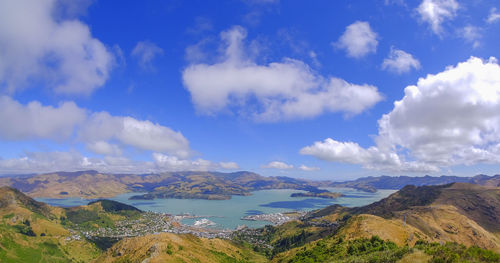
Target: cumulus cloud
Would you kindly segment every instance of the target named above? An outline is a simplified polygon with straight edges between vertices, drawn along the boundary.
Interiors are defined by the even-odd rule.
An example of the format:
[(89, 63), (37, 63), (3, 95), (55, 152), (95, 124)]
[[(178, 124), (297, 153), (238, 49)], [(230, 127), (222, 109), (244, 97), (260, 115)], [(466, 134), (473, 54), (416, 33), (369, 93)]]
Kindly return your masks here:
[(13, 174), (40, 173), (60, 171), (96, 170), (101, 172), (116, 173), (152, 173), (172, 171), (201, 171), (218, 170), (222, 169), (227, 170), (232, 170), (240, 168), (237, 164), (232, 162), (224, 163), (216, 163), (202, 159), (192, 160), (181, 159), (174, 156), (170, 156), (159, 153), (152, 153), (153, 161), (136, 161), (120, 156), (104, 156), (103, 158), (87, 157), (76, 151), (62, 152), (27, 152), (18, 158), (4, 159), (0, 159), (0, 174)]
[(17, 0), (15, 1), (0, 1), (0, 88), (11, 93), (26, 86), (30, 81), (43, 81), (57, 93), (72, 94), (89, 94), (94, 90), (104, 84), (108, 77), (114, 61), (113, 56), (102, 42), (92, 36), (88, 26), (77, 19), (68, 17), (55, 17), (57, 8), (61, 6), (61, 2), (54, 0)]
[(435, 34), (442, 35), (442, 23), (448, 20), (452, 20), (457, 14), (457, 12), (460, 6), (456, 0), (423, 0), (421, 4), (418, 6), (417, 11), (422, 21), (428, 23)]
[(322, 160), (359, 164), (368, 169), (389, 170), (393, 171), (432, 172), (444, 167), (463, 164), (470, 165), (481, 163), (500, 163), (500, 84), (500, 67), (495, 57), (485, 61), (472, 56), (470, 59), (453, 67), (448, 67), (442, 72), (419, 79), (416, 85), (405, 87), (405, 97), (394, 103), (394, 109), (379, 120), (379, 132), (375, 139), (376, 145), (366, 149), (353, 142), (340, 142), (330, 139), (302, 148), (300, 153), (314, 156)]
[(97, 141), (93, 142), (87, 143), (87, 148), (91, 151), (98, 154), (110, 156), (118, 156), (122, 154), (122, 149), (117, 145), (104, 141)]
[(77, 152), (29, 152), (19, 158), (5, 159), (0, 159), (0, 172), (4, 174), (15, 173), (38, 173), (49, 172), (61, 170), (67, 171), (82, 170), (86, 169), (92, 160), (86, 159)]
[(491, 24), (496, 22), (500, 20), (500, 13), (497, 12), (497, 8), (494, 7), (490, 9), (490, 12), (488, 18), (486, 19), (487, 23)]
[(378, 44), (377, 35), (371, 28), (368, 22), (361, 21), (357, 21), (346, 27), (345, 31), (336, 43), (332, 43), (333, 46), (345, 50), (348, 56), (355, 58), (360, 58), (370, 53), (375, 53)]
[(58, 107), (44, 106), (39, 101), (32, 101), (25, 106), (7, 96), (0, 96), (0, 138), (8, 140), (22, 140), (41, 139), (64, 140), (69, 138), (73, 135), (74, 127), (83, 122), (86, 118), (86, 111), (72, 102), (68, 102), (60, 103)]
[(138, 42), (132, 51), (131, 55), (138, 60), (139, 66), (144, 70), (154, 70), (153, 61), (155, 58), (164, 54), (164, 52), (161, 48), (151, 41), (146, 40)]
[(100, 112), (92, 113), (88, 110), (79, 107), (73, 102), (63, 102), (58, 107), (44, 106), (36, 100), (25, 105), (3, 95), (0, 99), (0, 123), (0, 139), (9, 140), (49, 139), (56, 141), (67, 141), (74, 138), (87, 144), (88, 149), (100, 154), (117, 155), (121, 152), (121, 148), (117, 145), (110, 143), (111, 140), (126, 146), (130, 146), (138, 149), (166, 153), (183, 158), (189, 157), (192, 152), (189, 146), (189, 141), (180, 133), (162, 125), (145, 120), (139, 120), (126, 116), (113, 116), (106, 112)]
[(299, 168), (300, 170), (305, 171), (317, 171), (321, 169), (318, 167), (310, 167), (305, 165), (301, 165)]
[(400, 74), (408, 72), (412, 69), (420, 69), (420, 62), (410, 54), (402, 50), (392, 48), (387, 58), (383, 60), (382, 69), (390, 71), (395, 73)]
[(246, 30), (238, 26), (221, 33), (221, 37), (224, 43), (224, 54), (219, 63), (213, 64), (191, 64), (183, 72), (183, 81), (184, 85), (191, 95), (193, 103), (200, 113), (213, 114), (226, 110), (234, 110), (243, 115), (248, 115), (258, 121), (275, 121), (306, 118), (311, 118), (326, 112), (343, 112), (350, 115), (358, 114), (371, 107), (382, 99), (376, 87), (366, 84), (360, 85), (349, 83), (341, 79), (332, 77), (327, 78), (320, 75), (303, 62), (295, 59), (285, 58), (280, 62), (273, 62), (266, 65), (259, 65), (246, 56), (245, 42)]
[(191, 153), (189, 146), (189, 142), (182, 134), (162, 125), (148, 121), (142, 121), (129, 117), (113, 116), (106, 112), (93, 113), (82, 128), (79, 134), (80, 138), (84, 141), (91, 142), (95, 142), (112, 140), (116, 140), (126, 145), (132, 146), (139, 149), (146, 150), (169, 153), (182, 158), (188, 157)]
[(222, 169), (231, 170), (239, 169), (239, 164), (232, 162), (223, 162), (217, 163), (199, 158), (200, 159), (192, 160), (180, 159), (174, 156), (170, 156), (158, 153), (153, 153), (153, 159), (155, 164), (159, 170), (178, 171), (205, 171)]
[(328, 138), (323, 141), (317, 142), (310, 146), (305, 147), (300, 150), (300, 153), (304, 155), (310, 155), (322, 160), (333, 162), (345, 163), (362, 165), (363, 168), (370, 169), (390, 171), (419, 172), (425, 171), (431, 172), (438, 171), (437, 167), (420, 162), (410, 162), (406, 161), (400, 156), (393, 152), (380, 150), (379, 148), (374, 146), (367, 149), (363, 148), (358, 144), (353, 142), (342, 142), (336, 141), (330, 138)]
[(261, 166), (261, 168), (276, 169), (284, 170), (293, 169), (294, 167), (295, 166), (282, 162), (278, 161), (274, 161), (267, 164)]

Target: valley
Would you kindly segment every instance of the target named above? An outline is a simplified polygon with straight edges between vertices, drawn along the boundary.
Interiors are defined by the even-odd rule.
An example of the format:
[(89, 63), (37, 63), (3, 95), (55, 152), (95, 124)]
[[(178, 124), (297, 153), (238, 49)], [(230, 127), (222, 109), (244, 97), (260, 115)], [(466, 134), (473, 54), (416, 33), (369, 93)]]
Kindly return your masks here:
[[(406, 186), (382, 200), (361, 207), (349, 207), (334, 205), (308, 212), (268, 214), (248, 216), (247, 220), (266, 220), (273, 224), (259, 228), (240, 227), (234, 230), (228, 230), (184, 225), (182, 220), (193, 215), (174, 215), (142, 211), (132, 206), (111, 200), (97, 200), (83, 206), (63, 208), (50, 206), (36, 201), (13, 188), (5, 187), (0, 188), (0, 211), (2, 231), (0, 235), (0, 261), (5, 262), (34, 262), (34, 258), (44, 257), (51, 262), (162, 262), (172, 260), (191, 262), (342, 262), (348, 261), (395, 262), (411, 262), (416, 259), (436, 262), (453, 258), (477, 262), (499, 262), (500, 255), (500, 188), (463, 183), (452, 183), (438, 186)], [(29, 247), (29, 253), (22, 247)]]

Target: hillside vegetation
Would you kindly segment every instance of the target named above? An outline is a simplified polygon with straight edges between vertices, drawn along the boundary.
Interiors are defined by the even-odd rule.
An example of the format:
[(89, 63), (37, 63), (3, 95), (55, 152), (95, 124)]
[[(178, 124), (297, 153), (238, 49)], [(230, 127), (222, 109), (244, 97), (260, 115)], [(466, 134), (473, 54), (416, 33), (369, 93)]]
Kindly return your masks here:
[(290, 222), (278, 227), (269, 227), (264, 231), (240, 231), (237, 236), (244, 237), (258, 250), (262, 250), (274, 262), (448, 262), (499, 262), (500, 242), (500, 188), (494, 188), (462, 183), (435, 186), (407, 186), (386, 198), (364, 207), (348, 208), (336, 205), (308, 213), (300, 221)]
[(100, 262), (220, 262), (267, 262), (266, 257), (245, 246), (238, 245), (228, 240), (199, 238), (192, 235), (178, 235), (166, 233), (158, 234), (149, 234), (136, 237), (121, 239), (88, 239), (77, 230), (86, 231), (113, 226), (125, 218), (133, 220), (140, 217), (142, 211), (132, 206), (109, 200), (100, 200), (94, 201), (84, 206), (65, 208), (52, 207), (46, 204), (34, 200), (16, 189), (8, 187), (0, 187), (0, 262)]
[(76, 240), (71, 238), (72, 234), (61, 224), (60, 217), (65, 217), (65, 212), (63, 209), (51, 207), (43, 203), (37, 202), (15, 189), (6, 187), (0, 187), (0, 262), (88, 262), (100, 255), (101, 251), (93, 244), (85, 240)]
[(268, 262), (264, 256), (254, 252), (251, 249), (239, 246), (228, 240), (199, 238), (191, 235), (178, 235), (166, 233), (155, 235), (149, 235), (125, 239), (116, 244), (103, 255), (96, 260), (96, 262), (198, 262), (202, 263), (207, 262), (233, 262), (237, 263), (250, 262)]
[(34, 200), (15, 189), (8, 187), (0, 187), (0, 262), (385, 262), (500, 262), (500, 191), (499, 187), (488, 187), (465, 183), (456, 183), (436, 186), (407, 186), (386, 198), (364, 207), (349, 208), (336, 205), (310, 212), (294, 221), (290, 221), (279, 226), (268, 226), (257, 229), (244, 228), (233, 233), (231, 239), (201, 238), (192, 235), (165, 233), (155, 234), (143, 233), (134, 237), (92, 240), (78, 235), (79, 231), (90, 231), (113, 227), (124, 219), (132, 222), (146, 214), (132, 206), (109, 200), (98, 200), (83, 206), (68, 208), (56, 208)]

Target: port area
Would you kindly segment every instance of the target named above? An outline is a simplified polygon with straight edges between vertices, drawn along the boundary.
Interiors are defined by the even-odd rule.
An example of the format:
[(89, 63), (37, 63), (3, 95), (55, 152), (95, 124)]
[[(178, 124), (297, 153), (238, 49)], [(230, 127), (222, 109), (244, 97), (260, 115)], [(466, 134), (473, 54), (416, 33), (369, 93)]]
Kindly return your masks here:
[(278, 226), (276, 225), (281, 225), (287, 222), (291, 221), (296, 220), (306, 215), (306, 212), (300, 211), (292, 211), (294, 212), (275, 213), (263, 214), (251, 215), (245, 216), (241, 218), (242, 220), (255, 221), (265, 221), (269, 222), (273, 225)]
[[(115, 222), (114, 227), (107, 227), (91, 228), (77, 225), (70, 229), (72, 235), (69, 239), (79, 240), (84, 237), (88, 239), (104, 238), (119, 239), (130, 237), (143, 236), (149, 234), (158, 234), (164, 232), (179, 234), (190, 234), (204, 238), (217, 238), (230, 239), (233, 232), (248, 228), (246, 225), (241, 225), (234, 229), (228, 229), (218, 228), (216, 223), (209, 219), (219, 216), (206, 216), (186, 214), (174, 215), (162, 213), (150, 212), (145, 212), (137, 219), (130, 220), (128, 219)], [(296, 212), (276, 213), (251, 215), (241, 218), (242, 220), (257, 221), (266, 221), (273, 225), (280, 225), (289, 221), (295, 220), (305, 215), (305, 212), (294, 211)], [(193, 225), (182, 224), (183, 219), (196, 219)]]

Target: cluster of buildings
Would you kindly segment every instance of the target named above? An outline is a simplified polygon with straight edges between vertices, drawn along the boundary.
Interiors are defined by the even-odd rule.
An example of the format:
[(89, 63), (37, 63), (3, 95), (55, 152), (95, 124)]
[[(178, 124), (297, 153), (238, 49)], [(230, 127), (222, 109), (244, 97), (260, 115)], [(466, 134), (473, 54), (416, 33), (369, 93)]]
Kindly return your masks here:
[(274, 225), (280, 225), (290, 221), (293, 220), (297, 219), (305, 214), (305, 212), (294, 212), (292, 213), (275, 213), (265, 214), (251, 215), (245, 216), (241, 218), (242, 220), (257, 221), (267, 221), (273, 224)]
[[(231, 239), (234, 230), (226, 229), (219, 229), (207, 227), (211, 221), (204, 222), (203, 219), (198, 220), (199, 224), (192, 226), (180, 223), (182, 220), (188, 218), (199, 218), (201, 217), (187, 214), (177, 215), (173, 215), (151, 212), (146, 212), (136, 219), (128, 219), (117, 221), (113, 227), (100, 227), (96, 229), (91, 229), (80, 227), (76, 230), (70, 230), (72, 234), (70, 239), (77, 240), (81, 238), (78, 232), (89, 238), (98, 237), (119, 238), (139, 236), (150, 234), (155, 234), (165, 232), (177, 234), (190, 234), (204, 238), (214, 238)], [(267, 221), (275, 225), (280, 225), (291, 220), (293, 220), (303, 215), (300, 211), (297, 213), (278, 213), (254, 215), (245, 216), (241, 219), (254, 221), (259, 220)], [(239, 231), (247, 227), (243, 227), (236, 230)], [(252, 231), (247, 228), (246, 231)]]

